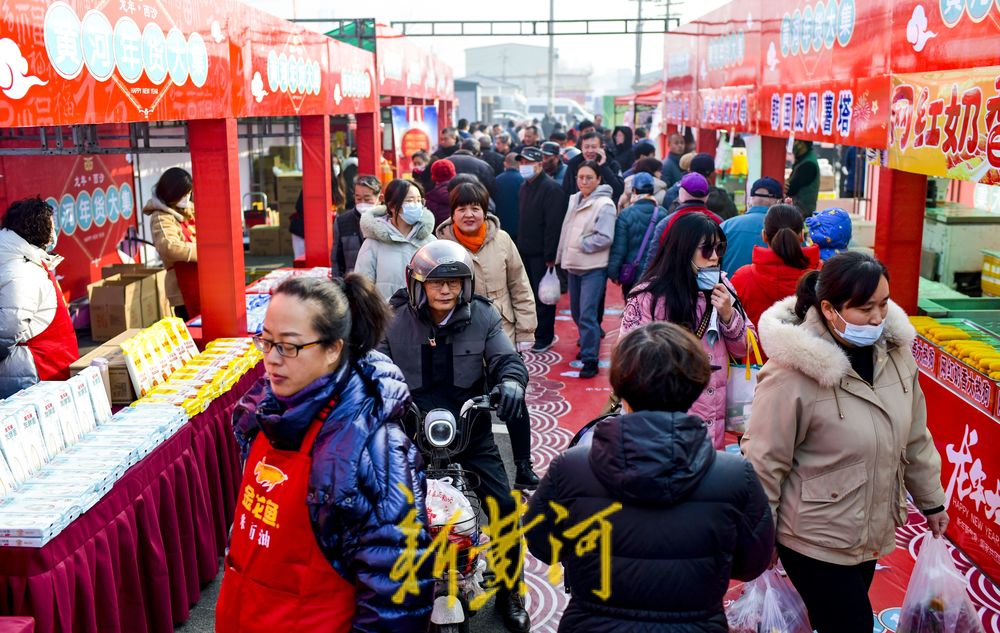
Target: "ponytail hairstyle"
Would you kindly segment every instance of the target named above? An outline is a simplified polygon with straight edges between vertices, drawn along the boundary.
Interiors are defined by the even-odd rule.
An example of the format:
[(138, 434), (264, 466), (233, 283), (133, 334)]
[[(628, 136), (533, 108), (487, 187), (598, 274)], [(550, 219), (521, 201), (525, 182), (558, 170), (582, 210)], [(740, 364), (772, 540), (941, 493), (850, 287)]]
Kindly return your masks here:
[(804, 269), (808, 268), (810, 263), (809, 259), (803, 251), (800, 237), (804, 228), (804, 219), (802, 214), (796, 206), (788, 204), (775, 204), (768, 209), (764, 221), (764, 231), (771, 249), (776, 254), (791, 268)]
[(864, 305), (876, 291), (882, 277), (889, 281), (889, 274), (884, 264), (872, 256), (864, 253), (849, 251), (834, 256), (826, 261), (821, 271), (808, 271), (799, 281), (796, 292), (795, 314), (800, 320), (804, 319), (809, 309), (815, 307), (819, 312), (821, 301), (828, 301), (837, 312), (847, 307)]
[(279, 285), (273, 293), (293, 297), (316, 306), (312, 324), (325, 346), (329, 347), (338, 341), (343, 341), (347, 352), (341, 356), (355, 362), (377, 346), (384, 336), (390, 317), (388, 305), (369, 279), (358, 273), (351, 273), (345, 277), (332, 280), (312, 277), (298, 277), (287, 280)]

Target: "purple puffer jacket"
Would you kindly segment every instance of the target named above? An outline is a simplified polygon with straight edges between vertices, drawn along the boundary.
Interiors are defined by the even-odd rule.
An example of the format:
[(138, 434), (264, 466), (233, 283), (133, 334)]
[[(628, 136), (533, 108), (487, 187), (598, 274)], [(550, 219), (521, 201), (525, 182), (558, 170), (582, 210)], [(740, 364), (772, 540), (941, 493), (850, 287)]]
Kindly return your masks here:
[[(734, 307), (733, 318), (729, 324), (718, 322), (719, 336), (713, 345), (708, 344), (708, 334), (702, 339), (702, 344), (709, 355), (711, 366), (721, 368), (712, 371), (709, 383), (698, 399), (687, 412), (704, 420), (708, 428), (709, 435), (716, 449), (723, 449), (725, 440), (726, 392), (730, 356), (742, 360), (747, 352), (746, 328), (753, 328), (740, 310)], [(623, 315), (619, 339), (629, 331), (656, 320), (668, 320), (663, 304), (658, 305), (654, 317), (652, 306), (653, 299), (651, 294), (642, 291), (644, 286), (638, 286), (633, 294), (628, 298)], [(708, 304), (704, 295), (699, 292), (695, 321), (699, 322)], [(724, 277), (724, 283), (731, 288)]]
[(425, 198), (425, 206), (433, 213), (435, 220), (435, 228), (451, 217), (451, 209), (448, 188), (448, 182), (438, 183), (438, 184), (426, 193)]

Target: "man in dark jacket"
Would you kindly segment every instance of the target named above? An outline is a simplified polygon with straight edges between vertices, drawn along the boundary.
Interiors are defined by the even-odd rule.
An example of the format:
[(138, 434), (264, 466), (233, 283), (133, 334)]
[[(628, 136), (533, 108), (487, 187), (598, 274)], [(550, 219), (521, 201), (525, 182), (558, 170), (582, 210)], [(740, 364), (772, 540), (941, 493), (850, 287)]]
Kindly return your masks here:
[(430, 166), (437, 160), (444, 158), (450, 158), (454, 153), (460, 149), (459, 142), (459, 136), (454, 128), (444, 128), (439, 135), (439, 144), (437, 148), (430, 157), (430, 162), (419, 176), (418, 180), (425, 192), (430, 190), (434, 185), (431, 175)]
[(602, 145), (602, 138), (597, 132), (591, 131), (584, 134), (581, 138), (580, 144), (581, 154), (570, 161), (562, 185), (568, 197), (579, 191), (576, 181), (577, 172), (581, 164), (586, 161), (595, 161), (601, 168), (601, 179), (603, 184), (608, 185), (612, 188), (612, 200), (618, 200), (624, 191), (624, 181), (620, 175), (621, 170), (619, 164), (608, 157), (606, 152)]
[(504, 163), (505, 156), (494, 150), (492, 140), (487, 136), (481, 136), (478, 140), (480, 148), (480, 153), (479, 158), (491, 166), (494, 170), (494, 174), (497, 176), (505, 170)]
[(676, 132), (670, 135), (668, 142), (669, 152), (663, 164), (662, 178), (666, 183), (668, 188), (671, 187), (683, 177), (683, 171), (680, 167), (680, 159), (684, 152), (685, 144), (684, 137)]
[(549, 268), (555, 266), (555, 260), (563, 222), (568, 206), (568, 196), (559, 184), (545, 173), (542, 167), (543, 155), (539, 149), (529, 148), (517, 156), (521, 166), (529, 166), (533, 168), (534, 175), (526, 179), (519, 193), (519, 209), (520, 213), (517, 246), (534, 293), (537, 321), (533, 351), (539, 353), (549, 350), (554, 342), (554, 326), (556, 307), (542, 302), (538, 295), (539, 284)]
[[(685, 413), (708, 383), (712, 370), (699, 340), (681, 326), (667, 322), (655, 322), (632, 331), (620, 340), (612, 359), (611, 386), (633, 412), (599, 421), (587, 440), (556, 458), (530, 502), (523, 524), (543, 519), (525, 535), (531, 552), (544, 563), (562, 562), (570, 598), (558, 630), (577, 633), (626, 633), (656, 630), (665, 633), (724, 633), (729, 630), (722, 602), (731, 578), (751, 580), (768, 568), (774, 549), (774, 525), (768, 501), (751, 465), (740, 456), (714, 450), (703, 419)], [(565, 532), (597, 516), (607, 523), (610, 555), (602, 559), (599, 546), (580, 557)], [(596, 533), (605, 526), (593, 524), (583, 535)], [(605, 564), (611, 577), (601, 577)]]
[[(399, 290), (390, 300), (395, 316), (380, 350), (390, 356), (403, 372), (413, 400), (423, 414), (436, 408), (447, 409), (460, 421), (462, 406), (467, 400), (484, 394), (490, 385), (499, 401), (498, 416), (505, 420), (524, 415), (524, 395), (528, 380), (528, 371), (503, 329), (501, 315), (488, 299), (473, 294), (473, 261), (468, 251), (456, 242), (436, 240), (418, 249), (407, 268), (407, 288)], [(517, 510), (503, 463), (493, 437), (491, 417), (481, 416), (472, 422), (468, 447), (452, 459), (475, 475), (479, 484), (473, 488), (480, 500), (495, 499), (501, 517), (508, 517)], [(526, 633), (530, 630), (530, 620), (517, 587), (508, 587), (502, 578), (498, 578), (495, 607), (509, 630)], [(504, 553), (509, 563), (508, 572), (519, 568), (523, 562), (523, 552), (519, 542)], [(494, 541), (504, 536), (493, 534)]]
[(496, 187), (494, 170), (490, 165), (475, 156), (475, 151), (478, 151), (478, 142), (472, 139), (463, 142), (461, 149), (452, 154), (449, 158), (455, 166), (457, 174), (470, 174), (477, 177), (481, 183), (486, 187), (492, 198), (496, 193)]
[(820, 173), (818, 160), (811, 141), (796, 140), (793, 145), (794, 164), (789, 179), (786, 184), (786, 194), (802, 212), (805, 217), (810, 217), (815, 213), (820, 185)]
[(519, 206), (520, 192), (524, 179), (520, 172), (516, 153), (509, 153), (504, 160), (505, 170), (496, 179), (496, 214), (500, 220), (502, 230), (506, 231), (516, 244), (519, 232), (520, 207)]
[(381, 202), (381, 183), (374, 175), (361, 175), (356, 178), (353, 189), (356, 205), (337, 214), (334, 220), (331, 259), (332, 276), (342, 277), (353, 271), (361, 245), (365, 239), (360, 230), (360, 218), (363, 213)]

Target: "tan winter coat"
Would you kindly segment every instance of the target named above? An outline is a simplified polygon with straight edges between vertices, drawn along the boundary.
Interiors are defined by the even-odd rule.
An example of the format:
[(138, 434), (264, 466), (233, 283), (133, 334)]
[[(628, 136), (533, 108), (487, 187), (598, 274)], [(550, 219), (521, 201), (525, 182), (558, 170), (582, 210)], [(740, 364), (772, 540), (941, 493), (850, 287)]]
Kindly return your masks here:
[[(491, 214), (486, 214), (487, 232), (483, 245), (478, 252), (472, 254), (475, 268), (475, 283), (474, 292), (491, 299), (502, 316), (504, 331), (513, 343), (533, 343), (537, 323), (533, 293), (519, 253), (513, 241), (507, 233), (501, 229), (499, 219)], [(436, 238), (455, 241), (453, 221), (450, 217), (436, 229)]]
[(181, 224), (194, 217), (193, 205), (183, 212), (169, 207), (154, 196), (144, 206), (143, 213), (150, 216), (153, 243), (167, 271), (165, 283), (166, 293), (171, 306), (184, 305), (184, 299), (181, 293), (173, 266), (179, 262), (197, 262), (197, 243), (185, 241)]
[(749, 428), (741, 448), (757, 472), (775, 514), (778, 543), (812, 558), (840, 565), (853, 565), (887, 556), (895, 547), (895, 528), (905, 523), (907, 515), (906, 492), (911, 494), (917, 507), (926, 510), (944, 505), (945, 497), (941, 482), (941, 460), (926, 425), (925, 400), (918, 381), (919, 373), (910, 348), (916, 333), (901, 308), (890, 302), (883, 337), (875, 345), (874, 390), (858, 376), (814, 307), (801, 323), (794, 314), (795, 297), (789, 297), (765, 311), (759, 323), (760, 339), (769, 360), (759, 374)]

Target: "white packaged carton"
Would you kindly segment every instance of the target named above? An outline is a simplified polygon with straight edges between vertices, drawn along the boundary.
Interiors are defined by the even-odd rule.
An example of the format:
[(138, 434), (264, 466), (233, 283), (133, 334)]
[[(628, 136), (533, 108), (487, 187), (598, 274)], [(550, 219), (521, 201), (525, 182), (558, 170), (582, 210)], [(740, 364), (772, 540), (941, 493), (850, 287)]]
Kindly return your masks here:
[(79, 375), (85, 378), (89, 388), (91, 400), (96, 422), (99, 425), (107, 423), (112, 418), (112, 411), (111, 404), (107, 396), (100, 370), (96, 367), (90, 366), (81, 371)]
[(86, 378), (78, 374), (70, 379), (67, 383), (72, 393), (80, 431), (84, 435), (94, 430), (97, 424), (90, 393), (90, 389)]
[(1, 499), (7, 496), (17, 488), (18, 484), (11, 470), (2, 454), (0, 454), (0, 499)]
[(39, 389), (32, 387), (7, 400), (8, 403), (15, 403), (33, 407), (37, 416), (47, 455), (50, 459), (62, 451), (66, 447), (57, 402), (57, 398), (53, 390)]
[(20, 440), (20, 426), (13, 415), (0, 416), (0, 449), (16, 483), (19, 484), (26, 480), (29, 475), (29, 470), (26, 458), (23, 453), (23, 447)]
[[(29, 474), (37, 472), (49, 459), (35, 407), (31, 405), (26, 405), (11, 409), (7, 409), (14, 417), (19, 425), (19, 439), (28, 468)], [(0, 415), (4, 415), (5, 409), (0, 406)]]

